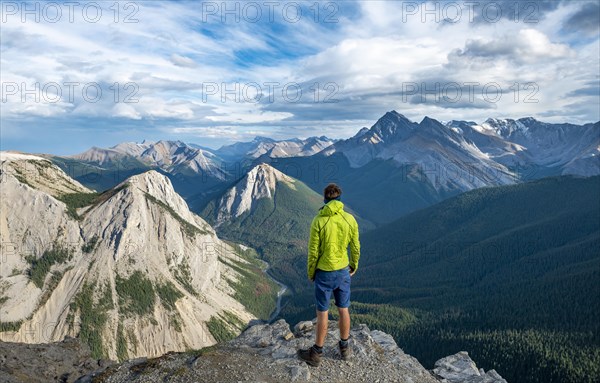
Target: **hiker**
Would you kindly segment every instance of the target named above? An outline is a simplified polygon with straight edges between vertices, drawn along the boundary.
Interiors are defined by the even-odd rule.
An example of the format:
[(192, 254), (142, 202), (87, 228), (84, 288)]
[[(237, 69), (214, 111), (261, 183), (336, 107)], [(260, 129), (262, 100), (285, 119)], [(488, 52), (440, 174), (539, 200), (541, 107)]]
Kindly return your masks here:
[[(308, 278), (314, 282), (317, 314), (316, 337), (315, 343), (310, 349), (298, 350), (298, 356), (311, 366), (318, 367), (320, 363), (328, 327), (328, 310), (332, 293), (339, 312), (339, 322), (340, 340), (338, 344), (342, 360), (350, 359), (351, 350), (349, 345), (350, 323), (349, 307), (350, 303), (350, 291), (351, 277), (357, 272), (360, 252), (358, 225), (354, 217), (343, 210), (344, 205), (340, 200), (342, 189), (336, 184), (329, 184), (324, 190), (324, 205), (312, 222), (308, 247)], [(350, 260), (347, 249), (350, 244)]]

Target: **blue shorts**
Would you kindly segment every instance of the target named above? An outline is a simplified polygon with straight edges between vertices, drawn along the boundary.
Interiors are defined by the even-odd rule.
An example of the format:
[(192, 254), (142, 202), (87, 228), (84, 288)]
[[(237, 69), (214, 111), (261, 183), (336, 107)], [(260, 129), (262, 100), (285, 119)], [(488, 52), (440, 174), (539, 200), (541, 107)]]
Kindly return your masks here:
[(334, 271), (329, 271), (317, 270), (315, 274), (315, 294), (317, 310), (320, 311), (327, 311), (329, 307), (329, 303), (331, 298), (332, 292), (334, 297), (336, 306), (339, 308), (346, 308), (350, 306), (350, 290), (351, 280), (349, 267)]

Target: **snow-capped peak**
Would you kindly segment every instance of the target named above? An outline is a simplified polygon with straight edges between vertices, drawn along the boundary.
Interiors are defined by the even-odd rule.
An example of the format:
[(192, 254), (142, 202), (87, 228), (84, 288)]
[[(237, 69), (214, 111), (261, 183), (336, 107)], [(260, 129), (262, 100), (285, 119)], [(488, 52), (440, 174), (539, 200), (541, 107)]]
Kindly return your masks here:
[[(528, 127), (524, 122), (531, 121), (528, 119), (522, 119), (518, 120), (508, 119), (504, 119), (488, 118), (485, 122), (480, 125), (484, 128), (492, 130), (496, 132), (499, 136), (506, 138), (510, 137), (515, 134), (521, 134), (525, 136), (528, 134)], [(531, 120), (536, 121), (532, 117)]]

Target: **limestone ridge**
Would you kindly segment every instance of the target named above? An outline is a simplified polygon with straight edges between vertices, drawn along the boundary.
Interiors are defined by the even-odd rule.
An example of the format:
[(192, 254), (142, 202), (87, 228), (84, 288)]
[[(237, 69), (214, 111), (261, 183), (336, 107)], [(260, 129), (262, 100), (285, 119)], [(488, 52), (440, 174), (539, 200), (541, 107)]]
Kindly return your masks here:
[(37, 156), (29, 154), (14, 152), (5, 152), (0, 152), (0, 173), (2, 181), (7, 181), (11, 178), (15, 178), (21, 182), (53, 196), (57, 196), (64, 193), (88, 193), (92, 191), (85, 187), (78, 182), (67, 175), (64, 171), (53, 165), (50, 160)]
[(240, 271), (250, 270), (248, 259), (240, 256), (238, 250), (219, 239), (212, 228), (201, 218), (190, 211), (185, 201), (175, 192), (169, 179), (154, 170), (131, 177), (116, 187), (101, 194), (92, 193), (47, 160), (34, 156), (2, 152), (2, 183), (0, 203), (0, 235), (3, 244), (12, 243), (13, 250), (4, 252), (0, 272), (0, 340), (27, 343), (57, 342), (67, 337), (80, 337), (92, 348), (92, 355), (116, 360), (144, 356), (157, 356), (169, 352), (209, 346), (216, 342), (207, 324), (214, 317), (231, 333), (239, 333), (239, 321), (246, 323), (255, 318), (236, 297), (233, 284), (243, 277)]
[[(119, 383), (130, 382), (232, 382), (237, 381), (276, 382), (385, 382), (416, 383), (507, 383), (504, 379), (493, 370), (486, 372), (477, 368), (466, 352), (461, 352), (439, 360), (432, 371), (426, 369), (413, 357), (403, 352), (389, 334), (368, 328), (364, 323), (351, 329), (351, 339), (354, 355), (349, 362), (341, 361), (337, 349), (338, 330), (336, 322), (330, 322), (329, 333), (324, 350), (324, 356), (320, 368), (312, 368), (296, 358), (296, 349), (311, 346), (314, 340), (314, 320), (297, 323), (293, 331), (283, 319), (271, 324), (263, 324), (252, 326), (235, 339), (212, 348), (196, 352), (172, 353), (153, 359), (140, 358), (111, 365), (105, 362), (89, 361), (89, 355), (80, 355), (81, 360), (87, 360), (86, 365), (89, 373), (76, 379), (81, 367), (67, 377), (66, 381)], [(48, 356), (46, 352), (32, 356), (35, 361)], [(19, 373), (19, 367), (12, 361), (17, 367), (12, 373)], [(58, 347), (54, 344), (40, 347)], [(69, 371), (74, 369), (66, 363)], [(4, 378), (8, 382), (17, 381)], [(19, 357), (28, 357), (22, 353)], [(54, 366), (59, 371), (61, 366)]]

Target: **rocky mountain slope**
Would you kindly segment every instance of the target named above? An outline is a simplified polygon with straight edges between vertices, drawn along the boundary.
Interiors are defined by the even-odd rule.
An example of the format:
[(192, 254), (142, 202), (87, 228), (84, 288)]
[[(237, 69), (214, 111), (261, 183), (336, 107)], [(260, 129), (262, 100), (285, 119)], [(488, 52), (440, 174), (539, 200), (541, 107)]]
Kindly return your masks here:
[[(140, 358), (117, 364), (93, 360), (85, 349), (72, 340), (57, 344), (40, 345), (37, 350), (18, 345), (0, 343), (0, 355), (7, 363), (0, 367), (0, 377), (7, 383), (26, 382), (101, 382), (110, 383), (133, 382), (221, 382), (254, 381), (279, 383), (287, 381), (298, 382), (363, 382), (450, 383), (507, 383), (493, 370), (486, 372), (477, 368), (466, 352), (461, 352), (439, 360), (432, 371), (428, 371), (414, 358), (404, 353), (389, 334), (370, 329), (364, 325), (358, 325), (351, 330), (351, 339), (354, 355), (350, 361), (341, 361), (337, 351), (337, 324), (330, 321), (329, 334), (326, 342), (324, 358), (320, 368), (311, 368), (296, 358), (296, 349), (310, 346), (314, 340), (314, 322), (309, 321), (298, 323), (293, 332), (285, 321), (281, 320), (270, 325), (256, 325), (249, 328), (235, 340), (208, 349), (185, 353), (170, 353), (154, 359)], [(43, 366), (45, 362), (51, 362), (51, 374), (35, 366)], [(60, 349), (66, 349), (68, 353), (61, 353)]]
[(495, 161), (512, 168), (519, 172), (518, 177), (527, 179), (538, 178), (547, 175), (564, 175), (569, 174), (587, 176), (600, 174), (600, 123), (580, 125), (568, 124), (553, 124), (545, 123), (530, 117), (516, 120), (510, 119), (489, 119), (480, 124), (463, 121), (451, 121), (445, 125), (473, 142), (479, 149)]
[(35, 343), (57, 341), (67, 336), (77, 336), (90, 346), (93, 355), (119, 359), (138, 356), (154, 356), (213, 344), (221, 335), (239, 332), (240, 324), (256, 318), (238, 287), (248, 279), (265, 286), (261, 293), (274, 304), (276, 291), (270, 291), (270, 282), (251, 257), (238, 247), (221, 241), (205, 221), (191, 212), (186, 203), (174, 190), (169, 179), (155, 171), (140, 174), (101, 194), (93, 193), (72, 179), (46, 159), (34, 156), (1, 152), (2, 174), (0, 231), (3, 247), (3, 258), (0, 273), (0, 339), (4, 341)]

